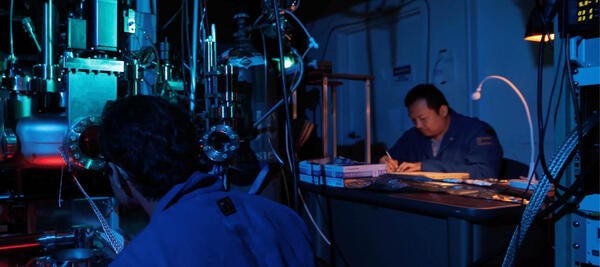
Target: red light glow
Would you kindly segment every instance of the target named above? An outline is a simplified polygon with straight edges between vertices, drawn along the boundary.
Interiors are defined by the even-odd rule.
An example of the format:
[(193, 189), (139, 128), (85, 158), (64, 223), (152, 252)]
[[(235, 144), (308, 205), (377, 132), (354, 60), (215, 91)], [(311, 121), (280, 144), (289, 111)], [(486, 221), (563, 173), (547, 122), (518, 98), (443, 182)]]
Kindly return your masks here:
[(27, 159), (28, 163), (32, 164), (33, 165), (44, 167), (61, 167), (65, 165), (65, 163), (63, 159), (60, 155), (55, 155), (57, 156), (52, 155), (54, 156), (41, 156), (30, 158)]
[(5, 250), (15, 249), (26, 248), (39, 246), (41, 244), (36, 242), (37, 243), (32, 243), (24, 244), (14, 245), (0, 246), (0, 251)]

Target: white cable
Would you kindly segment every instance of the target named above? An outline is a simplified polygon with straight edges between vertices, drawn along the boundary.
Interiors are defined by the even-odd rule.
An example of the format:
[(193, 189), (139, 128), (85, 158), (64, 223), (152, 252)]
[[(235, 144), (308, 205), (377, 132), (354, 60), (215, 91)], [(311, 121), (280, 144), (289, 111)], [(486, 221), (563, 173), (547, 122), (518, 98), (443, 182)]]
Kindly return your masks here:
[(290, 11), (286, 9), (278, 9), (283, 13), (288, 15), (294, 19), (297, 23), (302, 28), (306, 35), (308, 39), (308, 45), (307, 49), (303, 53), (302, 57), (303, 59), (311, 48), (318, 49), (319, 46), (308, 30), (298, 17), (295, 15)]
[(61, 169), (60, 181), (59, 184), (58, 201), (58, 207), (61, 208), (62, 208), (62, 201), (63, 203), (62, 194), (63, 183), (64, 169), (64, 165)]
[(279, 164), (284, 165), (284, 162), (279, 155), (274, 146), (270, 137), (268, 137), (266, 138), (274, 155), (277, 160)]
[(103, 230), (107, 236), (109, 243), (116, 254), (119, 254), (123, 248), (123, 244), (117, 240), (115, 236), (111, 227), (109, 226), (104, 217), (94, 202), (84, 189), (80, 183), (75, 175), (73, 175), (73, 179), (81, 192), (89, 203), (94, 213), (98, 219), (100, 223)]
[(290, 135), (291, 129), (286, 125), (287, 126), (284, 126), (285, 133), (284, 131), (285, 136), (284, 140), (285, 146), (285, 152), (287, 159), (288, 166), (293, 170), (292, 165), (293, 167), (293, 163), (292, 158), (295, 156), (291, 154), (290, 148), (291, 144)]
[(314, 219), (304, 200), (300, 190), (298, 187), (298, 194), (305, 210), (311, 222), (322, 238), (327, 245), (331, 246), (331, 242), (330, 241), (325, 235), (320, 228)]
[(301, 27), (304, 31), (308, 38), (309, 43), (308, 46), (309, 48), (313, 48), (318, 49), (318, 45), (307, 29), (304, 25), (293, 13), (286, 9), (279, 9), (279, 11), (283, 12), (293, 18)]
[(10, 4), (9, 21), (10, 42), (10, 54), (9, 59), (13, 64), (15, 59), (13, 41), (14, 43), (13, 36), (13, 12), (14, 0), (11, 0)]
[[(302, 60), (302, 58), (299, 58), (298, 63), (299, 71), (294, 76), (294, 81), (290, 89), (290, 95), (288, 96), (288, 100), (292, 99), (292, 95), (293, 95), (300, 84), (301, 81), (304, 74), (304, 64)], [(274, 105), (265, 113), (253, 123), (253, 128), (258, 128), (262, 122), (266, 120), (275, 110), (283, 104), (284, 99), (281, 99)], [(299, 55), (296, 50), (292, 48), (292, 53), (297, 57), (299, 57)]]
[(291, 49), (292, 54), (296, 56), (297, 64), (299, 69), (294, 76), (294, 81), (291, 87), (290, 91), (293, 95), (296, 90), (300, 84), (301, 81), (304, 76), (304, 66), (303, 57), (301, 57), (298, 53), (296, 49), (292, 48)]
[(510, 86), (520, 99), (525, 109), (529, 127), (530, 143), (530, 158), (528, 176), (528, 183), (531, 183), (533, 178), (533, 172), (535, 164), (535, 149), (533, 127), (532, 120), (530, 111), (527, 103), (525, 99), (520, 91), (511, 81), (504, 77), (496, 75), (491, 75), (484, 78), (479, 84), (475, 91), (472, 95), (472, 99), (476, 101), (481, 98), (481, 93), (483, 84), (488, 80), (493, 79), (498, 79), (504, 82)]
[[(197, 62), (198, 40), (198, 14), (199, 6), (198, 0), (194, 0), (193, 7), (193, 16), (192, 39), (192, 55), (190, 65), (191, 65), (190, 82), (190, 102), (189, 106), (190, 108), (190, 112), (193, 114), (195, 110), (195, 101), (196, 83), (197, 69), (197, 65), (196, 60)], [(203, 42), (206, 40), (202, 40)]]

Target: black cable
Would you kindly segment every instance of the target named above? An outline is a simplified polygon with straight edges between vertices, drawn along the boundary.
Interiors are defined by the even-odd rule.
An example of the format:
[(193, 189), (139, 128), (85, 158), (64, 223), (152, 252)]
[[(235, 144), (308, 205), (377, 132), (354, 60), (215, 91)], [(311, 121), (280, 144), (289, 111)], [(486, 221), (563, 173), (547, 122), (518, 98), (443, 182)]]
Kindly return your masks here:
[(537, 103), (536, 107), (538, 119), (538, 152), (539, 150), (538, 157), (540, 158), (539, 163), (541, 164), (542, 170), (544, 174), (550, 181), (555, 180), (553, 176), (550, 172), (546, 161), (544, 149), (544, 138), (546, 129), (544, 123), (543, 115), (542, 98), (543, 90), (542, 86), (543, 80), (543, 56), (545, 39), (548, 34), (544, 33), (539, 44), (538, 49), (538, 63), (537, 86)]
[(167, 30), (165, 29), (172, 23), (179, 13), (181, 13), (183, 8), (183, 2), (182, 5), (180, 7), (171, 17), (161, 28), (161, 31)]
[[(555, 125), (558, 120), (559, 107), (559, 103), (561, 103), (561, 100), (563, 96), (563, 90), (559, 90), (559, 95), (556, 102), (557, 104), (555, 109), (554, 112), (553, 123), (554, 121)], [(559, 88), (564, 88), (565, 84), (565, 78), (567, 74), (566, 72), (566, 68), (563, 64), (561, 77), (560, 81), (561, 81)]]
[[(559, 208), (560, 206), (568, 201), (568, 197), (572, 194), (568, 193), (575, 188), (582, 180), (576, 180), (570, 187), (565, 189), (566, 194), (558, 197), (556, 199), (550, 206), (542, 210), (538, 211), (537, 218), (543, 218), (547, 216), (555, 210)], [(562, 176), (565, 170), (567, 165), (569, 165), (573, 158), (576, 152), (575, 153), (575, 149), (568, 157), (564, 164), (563, 164), (555, 176), (558, 177)], [(556, 192), (555, 190), (555, 194), (559, 194)]]
[[(562, 177), (562, 175), (556, 175), (556, 177), (548, 177), (548, 179), (555, 187), (555, 189), (566, 190), (567, 188), (559, 183)], [(554, 117), (553, 122), (554, 120), (555, 124), (558, 119), (559, 104), (561, 99), (562, 99), (563, 91), (559, 90), (559, 96), (558, 96), (556, 108), (554, 112)], [(560, 87), (558, 88), (564, 88), (564, 85), (566, 73), (566, 67), (562, 66), (564, 67), (558, 69), (562, 69), (561, 82)], [(550, 114), (551, 103), (548, 107), (548, 113), (546, 114)]]
[[(555, 201), (548, 207), (538, 212), (536, 219), (545, 217), (557, 210), (563, 205), (570, 202), (573, 195), (576, 199), (583, 196), (579, 190), (583, 188), (585, 177), (589, 171), (589, 166), (582, 175), (576, 178), (574, 182), (569, 186), (565, 190), (564, 194), (557, 197)], [(560, 167), (560, 168), (556, 173), (556, 177), (560, 177), (566, 169), (577, 153), (577, 149), (573, 149), (567, 157), (564, 163)], [(582, 127), (581, 130), (582, 132), (577, 132), (578, 135), (583, 134), (587, 135), (592, 127), (598, 124), (598, 117), (594, 116), (594, 117), (586, 119), (586, 130)], [(579, 140), (577, 144), (580, 144)], [(554, 193), (558, 195), (558, 192)], [(558, 149), (563, 149), (562, 147)]]
[(298, 181), (296, 165), (294, 144), (292, 131), (291, 118), (286, 81), (285, 67), (283, 65), (284, 60), (283, 45), (283, 38), (281, 32), (281, 25), (279, 11), (277, 3), (277, 0), (272, 0), (275, 18), (275, 22), (279, 54), (281, 74), (281, 84), (283, 93), (285, 110), (285, 126), (288, 130), (286, 133), (289, 142), (285, 142), (288, 153), (288, 157), (292, 176), (292, 187), (294, 194), (292, 207), (295, 211), (299, 212), (298, 197)]
[[(568, 73), (569, 91), (571, 94), (571, 99), (573, 103), (573, 107), (575, 115), (576, 127), (579, 139), (576, 150), (579, 150), (581, 147), (581, 140), (583, 140), (583, 133), (582, 124), (581, 111), (579, 105), (575, 87), (573, 80), (573, 72), (571, 68), (570, 59), (570, 46), (568, 41), (565, 46), (566, 55), (565, 59), (567, 60), (566, 65)], [(566, 36), (566, 40), (570, 40), (570, 36), (567, 32)]]
[(327, 36), (324, 43), (323, 49), (324, 53), (323, 52), (322, 58), (326, 58), (325, 57), (331, 37), (334, 31), (340, 28), (356, 25), (364, 23), (363, 19), (359, 21), (349, 23), (339, 24), (334, 26), (329, 29)]
[[(576, 209), (578, 204), (582, 201), (585, 196), (582, 192), (584, 184), (584, 180), (578, 178), (574, 183), (565, 193), (561, 198), (554, 202), (546, 209), (542, 212), (538, 213), (540, 215), (536, 219), (541, 219), (553, 212), (553, 220), (556, 221), (560, 220), (563, 216), (571, 212)], [(586, 170), (584, 175), (580, 176), (583, 177), (590, 171)]]
[[(330, 28), (325, 39), (323, 46), (323, 53), (322, 58), (324, 59), (328, 50), (328, 46), (330, 42), (331, 37), (336, 29), (347, 27), (364, 23), (369, 18), (364, 18), (358, 21), (341, 24), (338, 24)], [(400, 10), (405, 6), (412, 3), (418, 1), (416, 0), (412, 0), (405, 3), (401, 3), (396, 10), (395, 8), (394, 11), (399, 10)], [(384, 16), (386, 15), (384, 14), (380, 14), (382, 13), (378, 11), (375, 15), (379, 17)], [(367, 14), (367, 17), (371, 15), (373, 14)]]
[[(551, 112), (551, 107), (555, 106), (554, 107), (558, 110), (558, 108), (562, 94), (562, 90), (558, 90), (559, 94), (557, 98), (557, 104), (553, 105), (554, 100), (553, 102), (554, 95), (556, 91), (557, 85), (557, 83), (559, 79), (558, 77), (564, 77), (564, 72), (563, 70), (563, 75), (559, 75), (560, 69), (561, 71), (560, 65), (556, 69), (554, 76), (555, 77), (552, 84), (550, 95), (550, 97), (548, 101), (548, 107), (546, 112), (547, 116), (545, 120), (543, 125), (544, 129), (547, 129)], [(562, 62), (562, 58), (564, 54), (562, 50), (562, 43), (561, 41), (561, 46), (559, 50), (559, 57), (557, 61), (558, 63)]]
[[(316, 203), (316, 210), (323, 216), (322, 220), (324, 224), (327, 228), (329, 236), (329, 243), (328, 245), (330, 260), (329, 264), (322, 259), (321, 260), (326, 263), (330, 266), (337, 266), (336, 261), (335, 255), (337, 254), (344, 264), (344, 266), (350, 266), (350, 265), (346, 257), (337, 244), (333, 232), (333, 218), (331, 206), (331, 199), (332, 198), (328, 197), (327, 190), (328, 187), (325, 185), (311, 185), (315, 188), (313, 192), (315, 196), (314, 203)], [(325, 204), (321, 203), (325, 200)], [(322, 206), (326, 205), (326, 209)]]
[(582, 194), (574, 194), (573, 196), (574, 200), (566, 202), (553, 212), (553, 222), (556, 222), (563, 218), (566, 215), (572, 213), (576, 210), (577, 210), (579, 203), (586, 197)]
[[(544, 174), (549, 181), (554, 184), (555, 188), (563, 190), (567, 190), (567, 187), (560, 184), (561, 175), (553, 176), (550, 172), (546, 161), (544, 149), (545, 139), (545, 135), (549, 119), (547, 117), (544, 121), (542, 110), (542, 102), (541, 98), (542, 94), (542, 86), (541, 84), (543, 79), (542, 77), (543, 73), (542, 69), (543, 63), (543, 42), (540, 42), (539, 49), (538, 75), (537, 96), (537, 106), (539, 135), (539, 142), (538, 146), (539, 152), (538, 156), (541, 167)], [(552, 105), (552, 99), (556, 85), (556, 78), (555, 78), (552, 89), (550, 101), (548, 108), (547, 114), (550, 114), (550, 108)], [(562, 94), (562, 90), (558, 98), (560, 101)], [(561, 50), (560, 58), (563, 54)]]
[[(289, 198), (290, 193), (288, 185), (286, 181), (288, 179), (286, 175), (286, 169), (284, 163), (281, 163), (281, 172), (284, 190), (285, 197), (287, 206), (292, 206), (292, 204), (290, 201), (290, 196)], [(275, 150), (273, 146), (272, 148), (274, 150)], [(275, 154), (275, 151), (274, 152)]]
[[(469, 264), (468, 267), (476, 267), (493, 266), (497, 266), (495, 260), (501, 259), (502, 255), (507, 252), (506, 251), (501, 249), (495, 253), (481, 258), (477, 259)], [(553, 242), (549, 242), (548, 238), (544, 238), (544, 244), (549, 247), (551, 247)], [(499, 247), (508, 247), (510, 243), (510, 237), (508, 240), (504, 241), (502, 246)], [(518, 250), (515, 255), (515, 259), (518, 259)], [(534, 222), (535, 225), (539, 222)], [(520, 264), (516, 264), (517, 267)]]
[[(543, 119), (542, 108), (543, 57), (545, 42), (544, 42), (547, 32), (545, 32), (542, 36), (538, 51), (538, 57), (537, 96), (538, 130), (539, 128), (539, 150), (538, 161), (541, 165), (545, 175), (550, 181), (555, 180), (546, 163), (544, 149), (544, 139), (547, 123), (548, 121)], [(560, 201), (553, 203), (552, 209), (547, 209), (541, 213), (539, 211), (534, 221), (545, 218), (545, 215), (552, 212), (565, 204), (561, 202), (566, 202), (569, 197), (574, 195), (580, 199), (582, 194), (576, 195), (579, 187), (582, 182), (581, 175), (569, 188), (566, 195), (561, 198)], [(578, 148), (582, 139), (582, 126), (581, 119), (577, 118), (577, 127), (578, 139), (577, 146), (569, 156), (567, 163), (572, 159)], [(578, 116), (579, 110), (573, 91), (573, 87), (570, 85), (571, 92), (576, 114), (576, 118)], [(564, 170), (566, 164), (563, 164), (557, 175), (558, 178)], [(522, 227), (521, 222), (517, 226), (515, 232), (521, 232), (520, 228)], [(571, 75), (571, 71), (568, 71), (570, 84), (572, 86)], [(521, 241), (517, 239), (517, 244), (521, 244)], [(521, 238), (521, 235), (517, 235), (517, 238)], [(570, 67), (569, 62), (566, 66)], [(570, 57), (566, 56), (567, 60)], [(554, 88), (551, 94), (553, 95)]]
[(578, 215), (587, 219), (596, 220), (600, 220), (600, 214), (596, 213), (597, 214), (591, 214), (585, 213), (581, 211), (578, 209), (575, 210), (571, 212), (574, 213)]
[[(545, 132), (542, 115), (542, 86), (543, 64), (543, 50), (544, 46), (545, 34), (543, 34), (538, 48), (539, 57), (538, 58), (537, 95), (537, 105), (538, 123), (539, 147), (539, 152), (535, 167), (539, 162), (543, 166), (543, 170), (547, 177), (552, 177), (546, 165), (544, 156), (543, 147), (544, 142), (543, 140), (543, 136)], [(510, 242), (506, 253), (505, 261), (509, 254), (514, 253), (515, 258), (519, 248), (522, 241), (521, 238), (521, 234), (516, 234), (516, 241), (517, 247), (514, 251), (508, 251), (511, 247)], [(514, 233), (520, 233), (521, 231), (523, 220), (519, 220), (517, 224)], [(526, 193), (530, 188), (532, 180), (533, 181), (532, 177), (527, 177), (529, 178), (529, 182), (526, 189), (522, 195), (526, 195)]]
[[(331, 256), (331, 265), (333, 266), (337, 266), (335, 259), (336, 259), (335, 254), (336, 253), (338, 254), (340, 258), (347, 267), (350, 266), (348, 261), (334, 239), (335, 239), (333, 223), (332, 207), (331, 202), (331, 198), (327, 197), (326, 197), (327, 213), (328, 222), (327, 222), (329, 230), (331, 246), (332, 246), (333, 252)], [(324, 186), (324, 189), (327, 190), (326, 186)], [(325, 194), (322, 195), (326, 196), (326, 192)]]
[[(582, 123), (581, 112), (578, 101), (578, 98), (575, 91), (575, 87), (574, 83), (572, 79), (572, 74), (570, 58), (569, 53), (570, 48), (568, 40), (571, 38), (568, 33), (565, 40), (566, 45), (564, 45), (566, 75), (569, 85), (568, 87), (572, 102), (575, 115), (576, 125), (576, 129), (578, 137), (578, 142), (575, 151), (579, 151), (581, 147), (581, 143), (583, 139), (583, 127)], [(565, 186), (560, 183), (560, 176), (555, 177), (554, 179), (549, 179), (554, 183), (555, 187), (564, 191), (572, 191), (570, 188), (577, 184), (581, 183), (578, 179), (585, 179), (581, 175), (572, 182), (570, 186)], [(560, 196), (559, 190), (555, 193)]]
[(426, 80), (425, 78), (426, 83), (430, 83), (430, 60), (431, 40), (431, 22), (430, 9), (430, 5), (428, 0), (424, 0), (425, 4), (426, 4), (427, 14), (427, 26), (426, 57)]

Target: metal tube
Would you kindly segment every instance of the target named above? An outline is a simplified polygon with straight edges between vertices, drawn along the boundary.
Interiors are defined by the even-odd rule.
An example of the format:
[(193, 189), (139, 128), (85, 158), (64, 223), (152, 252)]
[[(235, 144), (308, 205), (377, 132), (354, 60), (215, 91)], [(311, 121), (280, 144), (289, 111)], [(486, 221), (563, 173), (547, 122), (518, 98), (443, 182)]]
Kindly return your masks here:
[(224, 66), (225, 82), (225, 90), (224, 94), (225, 96), (225, 100), (228, 106), (233, 104), (234, 100), (235, 102), (234, 95), (234, 70), (232, 64), (228, 64)]
[(365, 160), (367, 163), (371, 163), (371, 129), (372, 125), (371, 118), (371, 89), (370, 80), (367, 79), (365, 82), (365, 86), (366, 112), (366, 125), (365, 148)]
[(328, 123), (329, 125), (328, 116), (329, 116), (328, 111), (328, 77), (323, 75), (322, 82), (322, 98), (321, 102), (322, 108), (322, 119), (323, 123), (322, 128), (322, 137), (323, 157), (329, 157), (329, 147), (328, 138), (329, 134)]
[(198, 15), (199, 5), (198, 0), (194, 0), (193, 9), (193, 18), (192, 41), (192, 58), (190, 66), (191, 66), (190, 89), (190, 112), (194, 114), (195, 106), (196, 79), (197, 71), (197, 66), (196, 62), (197, 58), (198, 42)]
[(332, 141), (332, 149), (333, 153), (332, 156), (334, 160), (337, 158), (337, 107), (336, 88), (336, 84), (332, 82), (331, 89), (331, 99), (332, 107), (331, 111), (332, 123), (332, 135), (331, 133)]
[(53, 60), (53, 53), (54, 55), (53, 46), (53, 7), (52, 0), (48, 0), (44, 5), (44, 19), (45, 17), (44, 24), (44, 63), (46, 67), (45, 73), (43, 78), (47, 80), (53, 79), (54, 73), (53, 75), (52, 67), (54, 63)]

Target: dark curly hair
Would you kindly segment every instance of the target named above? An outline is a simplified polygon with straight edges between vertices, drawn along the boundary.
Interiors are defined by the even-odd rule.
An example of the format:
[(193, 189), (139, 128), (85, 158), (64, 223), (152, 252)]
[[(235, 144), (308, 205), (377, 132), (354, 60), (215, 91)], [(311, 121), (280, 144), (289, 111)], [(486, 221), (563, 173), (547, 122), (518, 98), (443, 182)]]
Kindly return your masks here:
[(100, 148), (103, 157), (107, 160), (116, 164), (126, 171), (137, 190), (144, 196), (150, 199), (157, 200), (164, 196), (173, 186), (186, 180), (198, 167), (198, 158), (200, 151), (197, 135), (189, 114), (183, 107), (156, 96), (138, 95), (123, 98), (108, 102), (104, 108), (99, 133)]
[(421, 99), (425, 99), (429, 108), (433, 109), (437, 112), (439, 112), (440, 107), (444, 105), (448, 106), (448, 102), (443, 94), (438, 88), (431, 84), (419, 84), (411, 89), (407, 94), (404, 101), (406, 107), (408, 107), (418, 100)]

